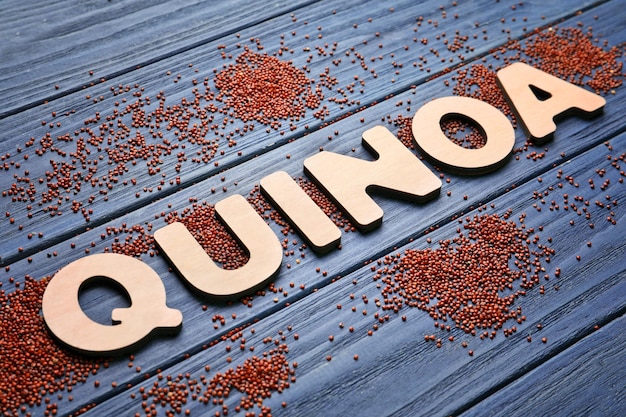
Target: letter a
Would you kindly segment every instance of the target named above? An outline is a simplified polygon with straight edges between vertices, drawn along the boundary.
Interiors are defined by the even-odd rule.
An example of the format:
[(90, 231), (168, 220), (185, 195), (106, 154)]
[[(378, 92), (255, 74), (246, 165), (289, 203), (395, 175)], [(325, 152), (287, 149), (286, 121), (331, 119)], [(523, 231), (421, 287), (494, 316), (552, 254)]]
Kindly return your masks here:
[(282, 247), (277, 237), (271, 229), (241, 195), (234, 195), (216, 203), (215, 208), (217, 214), (247, 250), (250, 258), (246, 265), (234, 270), (224, 270), (214, 263), (209, 256), (183, 224), (176, 222), (157, 230), (154, 235), (157, 244), (186, 281), (199, 291), (208, 295), (223, 297), (239, 295), (256, 287), (272, 277), (279, 270), (282, 260)]
[(304, 172), (316, 181), (321, 188), (331, 196), (360, 231), (368, 231), (380, 225), (383, 217), (383, 210), (366, 194), (372, 188), (409, 200), (424, 201), (436, 196), (441, 187), (441, 180), (434, 174), (385, 127), (377, 126), (364, 132), (362, 137), (364, 146), (379, 158), (374, 161), (367, 161), (330, 152), (325, 151), (304, 160)]
[(592, 117), (602, 112), (606, 101), (602, 97), (582, 88), (523, 63), (515, 63), (497, 72), (497, 81), (507, 100), (517, 115), (527, 135), (533, 138), (537, 143), (541, 143), (551, 138), (556, 128), (554, 119), (573, 113), (581, 116)]

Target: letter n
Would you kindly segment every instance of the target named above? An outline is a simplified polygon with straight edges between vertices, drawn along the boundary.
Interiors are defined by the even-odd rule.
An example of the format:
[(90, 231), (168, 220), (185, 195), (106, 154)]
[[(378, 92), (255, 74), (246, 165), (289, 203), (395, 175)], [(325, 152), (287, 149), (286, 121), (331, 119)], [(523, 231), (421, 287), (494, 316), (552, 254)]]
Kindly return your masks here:
[(330, 152), (325, 151), (304, 160), (304, 171), (336, 202), (357, 228), (364, 232), (381, 225), (383, 212), (367, 193), (371, 191), (381, 191), (396, 197), (414, 201), (425, 201), (437, 195), (441, 187), (441, 180), (433, 173), (387, 129), (381, 126), (377, 126), (364, 132), (362, 137), (364, 147), (379, 159), (372, 161), (367, 161)]

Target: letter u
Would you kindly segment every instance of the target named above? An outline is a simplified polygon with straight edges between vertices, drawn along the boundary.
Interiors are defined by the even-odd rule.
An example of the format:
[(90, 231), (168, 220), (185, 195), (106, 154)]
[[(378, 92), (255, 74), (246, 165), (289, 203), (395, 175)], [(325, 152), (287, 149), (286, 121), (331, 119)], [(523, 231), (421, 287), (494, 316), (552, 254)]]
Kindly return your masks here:
[(165, 255), (186, 281), (200, 292), (208, 295), (222, 297), (239, 295), (259, 286), (277, 273), (282, 261), (282, 248), (278, 238), (271, 229), (241, 195), (234, 195), (218, 202), (215, 206), (216, 213), (249, 253), (250, 259), (244, 266), (234, 270), (225, 270), (215, 264), (201, 246), (182, 223), (173, 223), (156, 231), (154, 236), (157, 243)]

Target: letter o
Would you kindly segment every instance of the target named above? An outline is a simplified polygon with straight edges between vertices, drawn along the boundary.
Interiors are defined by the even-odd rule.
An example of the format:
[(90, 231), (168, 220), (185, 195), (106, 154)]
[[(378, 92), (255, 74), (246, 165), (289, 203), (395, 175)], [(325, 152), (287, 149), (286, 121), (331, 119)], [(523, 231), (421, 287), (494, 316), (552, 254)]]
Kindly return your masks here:
[[(119, 254), (106, 253), (87, 256), (75, 261), (62, 268), (50, 281), (45, 290), (42, 301), (42, 313), (47, 326), (51, 333), (66, 345), (82, 353), (102, 355), (117, 354), (131, 349), (143, 341), (156, 330), (179, 331), (182, 324), (182, 315), (179, 310), (168, 308), (165, 303), (166, 295), (163, 283), (158, 275), (151, 267), (137, 259)], [(82, 285), (91, 280), (103, 277), (110, 279), (121, 285), (128, 293), (131, 300), (131, 307), (114, 309), (111, 315), (114, 325), (103, 325), (92, 320), (84, 313), (79, 303), (79, 291)]]
[[(425, 104), (417, 111), (412, 121), (412, 130), (416, 146), (442, 166), (456, 172), (467, 174), (479, 174), (495, 170), (505, 162), (512, 152), (515, 140), (515, 135), (513, 127), (507, 117), (496, 108), (485, 102), (467, 97), (458, 97), (454, 96), (436, 99)], [(468, 119), (477, 125), (486, 137), (486, 142), (483, 147), (476, 149), (467, 149), (457, 145), (444, 135), (440, 126), (440, 121), (446, 117), (458, 117)]]

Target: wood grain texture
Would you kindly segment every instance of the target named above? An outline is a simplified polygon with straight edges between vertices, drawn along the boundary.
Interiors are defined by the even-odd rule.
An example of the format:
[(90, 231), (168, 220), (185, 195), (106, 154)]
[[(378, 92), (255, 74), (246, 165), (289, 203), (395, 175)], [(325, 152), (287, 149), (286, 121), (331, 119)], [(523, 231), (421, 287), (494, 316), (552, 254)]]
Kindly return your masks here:
[(623, 359), (624, 336), (626, 332), (626, 322), (623, 315), (587, 336), (571, 347), (541, 365), (463, 414), (463, 416), (512, 415), (595, 415), (599, 416), (616, 415), (624, 415), (626, 411), (625, 385), (623, 379), (624, 364)]
[(271, 8), (262, 3), (185, 0), (181, 2), (155, 1), (147, 5), (129, 1), (71, 1), (51, 2), (6, 2), (2, 5), (0, 21), (0, 57), (0, 72), (4, 75), (0, 81), (0, 94), (3, 99), (3, 107), (0, 111), (0, 118), (82, 89), (101, 79), (112, 79), (133, 70), (206, 43), (281, 14), (285, 14), (311, 2), (309, 1), (274, 1)]
[[(375, 198), (384, 210), (383, 226), (366, 235), (355, 233), (344, 233), (342, 251), (319, 257), (309, 252), (299, 265), (295, 265), (295, 258), (284, 258), (278, 283), (284, 287), (291, 280), (310, 288), (328, 283), (332, 277), (349, 272), (362, 262), (376, 258), (411, 239), (418, 238), (432, 226), (444, 224), (451, 219), (503, 193), (514, 184), (520, 184), (541, 175), (554, 163), (567, 161), (570, 153), (574, 154), (608, 139), (613, 126), (621, 126), (619, 116), (608, 112), (612, 108), (609, 102), (606, 114), (593, 121), (570, 120), (559, 126), (559, 135), (551, 145), (548, 155), (554, 157), (534, 161), (523, 158), (511, 161), (499, 171), (480, 177), (466, 177), (447, 175), (452, 180), (444, 185), (441, 197), (426, 204), (416, 204), (390, 199)], [(210, 178), (192, 187), (115, 219), (78, 237), (69, 239), (32, 256), (32, 262), (24, 260), (12, 265), (10, 274), (18, 277), (38, 271), (39, 276), (51, 274), (70, 261), (84, 256), (86, 250), (96, 252), (112, 244), (115, 236), (106, 234), (107, 227), (137, 224), (155, 229), (165, 226), (165, 221), (154, 217), (162, 212), (181, 211), (188, 207), (190, 199), (206, 200), (213, 204), (233, 193), (247, 194), (261, 178), (273, 172), (277, 166), (283, 166), (291, 176), (301, 176), (304, 159), (318, 152), (319, 146), (322, 142), (327, 150), (363, 158), (371, 158), (359, 145), (359, 133), (378, 123), (381, 112), (395, 110), (395, 103), (380, 104), (359, 114), (368, 122), (361, 124), (359, 120), (347, 119), (338, 122), (332, 127), (340, 132), (348, 132), (344, 140), (327, 141), (325, 131), (313, 132), (306, 140), (289, 143), (278, 151), (265, 154), (238, 166), (224, 173), (225, 181), (220, 178)], [(189, 302), (188, 290), (180, 285), (178, 276), (168, 273), (168, 264), (160, 257), (144, 256), (144, 260), (152, 266), (166, 282), (169, 306), (184, 306), (185, 325), (182, 334), (186, 350), (190, 344), (198, 349), (203, 343), (199, 340), (194, 341), (196, 332), (188, 321), (202, 320), (205, 315), (199, 308), (201, 304)], [(228, 316), (235, 311), (239, 320), (249, 320), (265, 311), (271, 312), (276, 307), (271, 297), (261, 297), (253, 309), (237, 306), (227, 307)], [(424, 101), (440, 92), (440, 81), (436, 80), (422, 87)], [(318, 267), (329, 272), (328, 277), (322, 277), (314, 270)], [(210, 189), (220, 190), (225, 183), (229, 192), (213, 194)], [(415, 99), (416, 95), (411, 92), (396, 99)], [(172, 353), (168, 350), (155, 353), (162, 348), (154, 348), (155, 354), (166, 356)], [(281, 227), (270, 225), (279, 235)], [(63, 257), (47, 256), (56, 252)], [(292, 264), (293, 271), (285, 267), (288, 263)], [(72, 242), (76, 244), (76, 249), (69, 249)], [(556, 156), (565, 151), (566, 157)], [(524, 141), (518, 136), (518, 145)]]
[[(534, 160), (521, 151), (498, 171), (475, 178), (445, 173), (441, 196), (424, 205), (374, 196), (385, 213), (382, 226), (368, 233), (342, 233), (342, 249), (322, 256), (307, 250), (297, 264), (298, 245), (292, 245), (296, 255), (285, 257), (274, 284), (282, 290), (252, 297), (252, 308), (238, 302), (222, 304), (194, 295), (160, 254), (143, 254), (142, 259), (164, 280), (168, 306), (183, 311), (184, 325), (178, 336), (160, 338), (136, 351), (133, 365), (141, 367), (141, 373), (127, 366), (128, 358), (120, 357), (98, 373), (100, 388), (94, 388), (93, 379), (73, 389), (74, 401), (58, 400), (60, 413), (69, 413), (93, 402), (100, 404), (89, 415), (130, 415), (141, 411), (140, 401), (129, 394), (154, 382), (156, 371), (212, 375), (241, 363), (252, 354), (240, 351), (235, 343), (230, 353), (221, 338), (237, 328), (251, 324), (257, 332), (244, 331), (248, 346), (256, 346), (255, 355), (270, 348), (262, 339), (282, 332), (288, 339), (290, 361), (298, 361), (297, 383), (267, 401), (276, 415), (356, 415), (411, 415), (486, 414), (491, 408), (490, 398), (506, 400), (523, 388), (522, 381), (554, 393), (557, 404), (562, 397), (536, 378), (589, 339), (595, 324), (608, 328), (624, 314), (625, 285), (624, 190), (606, 155), (618, 156), (626, 147), (623, 122), (624, 92), (620, 89), (608, 96), (605, 113), (592, 120), (570, 118), (558, 123), (556, 138), (548, 143), (545, 157)], [(396, 133), (393, 116), (411, 117), (420, 106), (436, 97), (451, 95), (455, 72), (441, 74), (448, 66), (464, 62), (465, 67), (484, 54), (487, 63), (499, 64), (487, 51), (505, 43), (507, 36), (517, 37), (535, 27), (552, 24), (582, 8), (590, 9), (563, 22), (561, 26), (592, 25), (599, 37), (614, 45), (624, 42), (626, 29), (622, 1), (556, 4), (531, 0), (513, 11), (510, 4), (486, 2), (448, 7), (445, 20), (438, 2), (407, 2), (391, 5), (371, 2), (359, 7), (346, 2), (317, 2), (296, 11), (297, 21), (287, 13), (257, 24), (253, 12), (239, 23), (233, 11), (224, 19), (242, 30), (239, 39), (224, 24), (223, 37), (209, 40), (199, 26), (192, 35), (203, 39), (199, 45), (189, 38), (167, 40), (178, 55), (164, 56), (138, 70), (126, 71), (144, 59), (139, 45), (132, 55), (102, 63), (116, 78), (76, 93), (62, 85), (60, 96), (47, 105), (33, 106), (0, 119), (0, 155), (12, 153), (30, 137), (40, 138), (49, 128), (40, 126), (53, 109), (60, 114), (75, 108), (76, 112), (62, 119), (64, 132), (77, 129), (85, 118), (111, 106), (110, 85), (140, 83), (151, 96), (164, 89), (170, 103), (188, 96), (192, 78), (209, 76), (224, 63), (217, 46), (226, 44), (225, 53), (239, 54), (235, 44), (259, 36), (268, 51), (277, 51), (284, 33), (296, 66), (303, 66), (316, 45), (339, 43), (335, 56), (316, 56), (309, 65), (312, 77), (330, 67), (342, 87), (351, 83), (356, 73), (366, 82), (363, 94), (353, 94), (360, 102), (349, 106), (326, 100), (331, 115), (323, 122), (307, 114), (293, 133), (255, 129), (218, 157), (220, 166), (187, 164), (180, 176), (182, 185), (134, 196), (136, 189), (155, 188), (158, 179), (137, 166), (128, 174), (137, 178), (137, 186), (117, 188), (108, 194), (109, 201), (95, 200), (90, 224), (69, 212), (54, 218), (37, 209), (30, 220), (26, 210), (0, 197), (0, 207), (17, 219), (13, 226), (3, 217), (0, 233), (1, 282), (7, 291), (9, 276), (21, 283), (25, 274), (38, 278), (54, 273), (69, 262), (111, 246), (116, 235), (107, 234), (108, 228), (137, 224), (152, 232), (165, 224), (159, 213), (188, 208), (195, 199), (213, 204), (236, 193), (246, 196), (263, 177), (280, 169), (295, 177), (302, 176), (303, 161), (323, 149), (371, 161), (372, 156), (360, 146), (362, 132), (381, 123)], [(457, 340), (438, 349), (422, 337), (433, 332), (432, 320), (417, 310), (406, 310), (407, 323), (395, 316), (367, 337), (375, 322), (375, 297), (381, 297), (368, 262), (407, 248), (426, 248), (425, 231), (434, 241), (454, 235), (458, 218), (476, 213), (475, 208), (493, 203), (492, 212), (526, 213), (526, 225), (545, 228), (541, 237), (552, 236), (557, 252), (547, 272), (563, 271), (558, 282), (550, 281), (544, 297), (534, 291), (522, 300), (527, 320), (512, 337), (483, 341), (468, 337), (473, 358), (458, 343), (464, 335), (454, 330)], [(89, 316), (106, 323), (114, 307), (124, 307), (125, 296), (109, 289), (95, 288), (82, 295), (81, 304)], [(444, 30), (450, 35), (457, 28), (488, 40), (471, 42), (475, 49), (461, 59), (433, 39)], [(577, 392), (592, 407), (620, 414), (619, 403), (599, 404), (573, 375), (561, 400), (566, 401)], [(591, 201), (589, 222), (572, 210), (549, 210), (552, 198), (561, 204), (565, 193)], [(29, 169), (32, 176), (46, 172), (48, 160), (33, 156), (18, 170), (12, 168), (0, 178), (2, 190), (13, 181), (12, 174)], [(345, 54), (353, 48), (364, 55), (378, 77), (352, 63)], [(411, 63), (431, 48), (437, 48), (446, 62), (428, 55), (429, 72)], [(150, 12), (164, 13), (160, 8), (135, 12), (145, 23), (135, 30), (150, 35)], [(70, 63), (50, 73), (50, 81), (76, 75)], [(617, 368), (602, 381), (609, 383), (625, 371), (607, 352), (607, 360)], [(620, 203), (611, 209), (601, 208), (594, 201), (605, 202), (607, 194)], [(190, 403), (194, 416), (216, 411), (212, 408)], [(558, 177), (559, 168), (581, 185), (577, 187)], [(593, 342), (581, 355), (603, 355)], [(34, 93), (45, 88), (45, 77), (29, 87)], [(545, 201), (533, 197), (533, 192), (544, 192), (553, 186)], [(161, 168), (172, 178), (173, 162), (166, 161)], [(85, 95), (107, 95), (103, 101), (85, 100)], [(429, 46), (413, 41), (413, 36), (430, 38)], [(525, 138), (517, 128), (516, 147), (523, 146)], [(211, 320), (216, 313), (225, 317), (225, 326)], [(415, 34), (416, 16), (422, 15), (425, 21)], [(606, 191), (598, 187), (607, 177), (612, 183)], [(597, 168), (607, 168), (606, 178), (598, 176)], [(613, 210), (616, 226), (605, 219)], [(587, 187), (589, 178), (595, 179), (596, 190)], [(364, 305), (360, 295), (367, 295), (371, 303)], [(269, 225), (280, 237), (280, 226)], [(315, 39), (320, 25), (324, 37)], [(341, 55), (342, 65), (331, 63)], [(82, 64), (86, 72), (94, 61)], [(78, 195), (85, 200), (92, 190)], [(104, 40), (101, 48), (113, 48)], [(131, 31), (125, 42), (136, 37)], [(232, 395), (231, 406), (240, 396)]]
[[(532, 207), (535, 184), (527, 183), (493, 201), (496, 208), (486, 212), (503, 212), (510, 208), (514, 217), (526, 213), (526, 227), (542, 228), (554, 239), (550, 245), (557, 251), (551, 263), (564, 270), (559, 280), (546, 282), (546, 295), (533, 290), (519, 301), (528, 320), (517, 326), (517, 333), (507, 337), (500, 334), (492, 340), (480, 340), (454, 328), (450, 332), (433, 330), (433, 320), (427, 314), (405, 307), (382, 325), (373, 317), (376, 312), (384, 314), (373, 302), (382, 296), (368, 264), (329, 285), (254, 324), (255, 334), (244, 331), (245, 338), (262, 350), (253, 352), (259, 356), (263, 350), (259, 341), (282, 330), (287, 338), (290, 360), (298, 362), (297, 381), (287, 390), (265, 402), (278, 415), (354, 415), (354, 409), (361, 415), (455, 415), (473, 406), (477, 414), (490, 411), (477, 403), (568, 348), (593, 332), (595, 325), (603, 326), (624, 314), (626, 287), (625, 241), (613, 237), (623, 235), (625, 213), (622, 209), (616, 226), (598, 224), (597, 229), (571, 227), (568, 223), (570, 216), (556, 216), (548, 210), (538, 211)], [(224, 344), (218, 344), (167, 370), (173, 376), (186, 370), (198, 378), (206, 364), (211, 364), (211, 372), (219, 372), (241, 363), (251, 353), (229, 352), (234, 362), (226, 363)], [(558, 166), (544, 175), (545, 187), (556, 186), (558, 169), (567, 169), (568, 175), (584, 179), (606, 164), (605, 149), (595, 148), (570, 162), (570, 166)], [(451, 222), (429, 235), (435, 241), (455, 236), (456, 222)], [(443, 338), (454, 335), (456, 340), (437, 349), (433, 342), (425, 342), (423, 336), (432, 332)], [(102, 404), (100, 411), (116, 414), (128, 406), (115, 398)], [(401, 253), (407, 248), (430, 247), (423, 238), (390, 253)], [(617, 148), (626, 144), (626, 134), (611, 143)], [(204, 405), (188, 404), (194, 412), (205, 412)], [(621, 187), (614, 196), (623, 198), (625, 188)], [(380, 327), (370, 336), (366, 333), (376, 324)], [(139, 385), (150, 386), (156, 378), (152, 378)], [(614, 403), (606, 406), (615, 411), (621, 406)], [(537, 388), (550, 388), (536, 379)], [(285, 400), (289, 406), (283, 411), (280, 405)], [(470, 344), (466, 349), (459, 344), (464, 340)], [(582, 255), (582, 261), (575, 260), (575, 254)], [(361, 299), (363, 295), (371, 301), (367, 304)], [(590, 248), (585, 243), (588, 239), (594, 243)], [(474, 350), (474, 356), (468, 356), (468, 349)], [(570, 383), (580, 385), (580, 381), (572, 379)], [(621, 364), (616, 376), (624, 371)]]
[[(0, 120), (0, 131), (4, 137), (0, 144), (0, 155), (9, 154), (20, 161), (20, 169), (9, 168), (9, 175), (0, 177), (0, 189), (7, 190), (14, 181), (13, 174), (21, 175), (28, 169), (32, 178), (44, 178), (50, 159), (64, 160), (47, 152), (40, 158), (23, 146), (32, 136), (37, 143), (49, 129), (53, 135), (72, 134), (84, 127), (84, 120), (92, 118), (97, 111), (103, 119), (115, 108), (113, 103), (125, 97), (132, 103), (134, 90), (122, 96), (112, 96), (110, 86), (140, 84), (152, 99), (162, 90), (170, 105), (179, 104), (183, 97), (189, 98), (192, 80), (212, 75), (222, 64), (221, 52), (235, 56), (241, 52), (235, 45), (261, 34), (265, 52), (281, 49), (281, 35), (287, 36), (284, 42), (295, 51), (292, 60), (296, 67), (308, 65), (310, 77), (316, 77), (328, 67), (342, 89), (354, 83), (355, 74), (365, 83), (364, 93), (355, 92), (347, 97), (356, 101), (351, 106), (330, 100), (343, 98), (336, 90), (328, 92), (324, 103), (332, 116), (327, 122), (345, 117), (347, 113), (383, 100), (393, 94), (397, 95), (425, 82), (428, 78), (461, 61), (457, 54), (448, 51), (442, 38), (437, 44), (426, 45), (440, 54), (429, 56), (424, 66), (416, 57), (426, 53), (425, 46), (418, 41), (423, 37), (433, 39), (444, 30), (438, 2), (426, 3), (408, 2), (402, 6), (403, 13), (390, 12), (389, 7), (373, 2), (364, 4), (357, 8), (341, 2), (312, 6), (304, 10), (295, 23), (290, 16), (281, 16), (242, 31), (238, 39), (235, 34), (198, 46), (181, 55), (162, 60), (84, 91), (80, 91)], [(218, 147), (226, 153), (219, 156), (219, 168), (211, 161), (207, 164), (191, 163), (192, 156), (183, 164), (181, 172), (176, 172), (177, 158), (166, 158), (159, 166), (161, 175), (148, 175), (143, 160), (135, 166), (127, 165), (129, 171), (113, 189), (104, 189), (108, 200), (105, 204), (101, 189), (85, 185), (78, 193), (70, 192), (65, 194), (70, 200), (59, 205), (64, 225), (61, 234), (56, 226), (59, 222), (44, 210), (49, 204), (28, 209), (25, 204), (13, 205), (3, 197), (0, 203), (16, 222), (1, 229), (0, 245), (11, 239), (11, 246), (0, 246), (0, 254), (4, 263), (9, 263), (84, 231), (86, 227), (94, 227), (111, 218), (173, 193), (181, 187), (174, 179), (178, 177), (182, 186), (187, 186), (286, 143), (300, 138), (321, 126), (321, 121), (308, 112), (306, 117), (298, 122), (296, 131), (272, 130), (268, 134), (263, 126), (237, 139), (237, 146), (229, 147), (223, 140)], [(516, 12), (517, 19), (506, 24), (510, 34), (504, 33), (497, 9), (478, 5), (457, 6), (457, 12), (468, 22), (480, 22), (478, 27), (466, 27), (464, 34), (489, 37), (470, 41), (474, 49), (463, 54), (465, 60), (478, 57), (506, 41), (507, 37), (523, 36), (524, 28), (547, 24), (545, 16), (551, 16), (551, 22), (557, 22), (561, 16), (572, 14), (588, 3), (570, 4), (569, 8), (543, 2), (530, 2)], [(622, 28), (619, 16), (611, 12), (611, 7), (605, 5), (603, 19), (608, 20), (604, 35), (615, 43), (621, 41), (620, 33), (610, 32)], [(318, 56), (304, 49), (334, 43), (339, 44), (335, 55)], [(82, 215), (72, 215), (70, 208), (71, 201), (76, 201), (91, 209), (90, 222), (86, 223)], [(433, 97), (452, 94), (439, 90), (419, 89), (420, 104)], [(304, 24), (309, 18), (322, 28), (323, 38), (313, 42), (306, 37), (318, 29)], [(36, 239), (27, 239), (15, 230), (20, 225), (44, 236)], [(68, 154), (76, 149), (76, 142), (61, 141), (55, 145)], [(416, 34), (416, 15), (442, 24), (422, 24)], [(390, 101), (387, 109), (378, 112), (376, 119), (397, 112)], [(355, 59), (353, 49), (364, 57), (368, 70), (362, 68), (358, 59), (351, 63), (350, 58)], [(98, 164), (97, 176), (106, 175), (110, 167), (106, 164)], [(137, 178), (136, 186), (122, 186), (122, 179)], [(61, 128), (42, 126), (42, 122), (62, 122)], [(15, 151), (18, 147), (31, 156), (27, 162)], [(447, 23), (456, 29), (458, 22), (449, 16)], [(336, 66), (331, 62), (341, 55), (342, 63)], [(46, 188), (34, 183), (40, 196)], [(360, 125), (356, 122), (351, 130), (361, 131)], [(389, 44), (382, 55), (379, 45)], [(123, 119), (129, 127), (131, 123), (129, 115)], [(166, 138), (175, 139), (171, 132), (166, 132)], [(306, 64), (310, 54), (314, 56), (312, 62)], [(168, 71), (182, 76), (166, 76)], [(51, 118), (51, 111), (56, 111), (57, 118)], [(584, 16), (592, 24), (592, 16)], [(224, 50), (217, 48), (221, 45), (228, 45)], [(235, 121), (233, 129), (242, 124)]]
[[(338, 334), (337, 326), (341, 320), (357, 329), (363, 347), (341, 353), (349, 359), (354, 352), (362, 356), (369, 348), (364, 333), (372, 324), (371, 314), (360, 320), (353, 318), (360, 315), (361, 306), (356, 314), (350, 312), (347, 294), (354, 291), (358, 296), (365, 292), (371, 300), (377, 296), (368, 265), (353, 277), (357, 282), (370, 285), (366, 289), (354, 286), (351, 275), (345, 276), (354, 264), (345, 264), (345, 259), (365, 259), (379, 248), (388, 245), (382, 238), (391, 239), (384, 234), (362, 235), (348, 234), (352, 239), (345, 243), (340, 257), (315, 258), (311, 252), (295, 270), (283, 272), (276, 283), (286, 287), (291, 278), (297, 285), (287, 298), (280, 296), (279, 306), (270, 297), (256, 297), (252, 310), (240, 304), (229, 306), (210, 304), (207, 312), (201, 310), (204, 300), (190, 298), (190, 293), (175, 275), (167, 272), (167, 264), (159, 258), (145, 258), (164, 280), (168, 295), (168, 306), (183, 310), (184, 324), (180, 335), (174, 339), (160, 339), (138, 351), (134, 363), (152, 375), (157, 368), (166, 369), (183, 358), (186, 353), (193, 354), (202, 351), (202, 346), (220, 338), (227, 330), (258, 318), (269, 316), (268, 332), (274, 333), (277, 326), (282, 329), (291, 324), (302, 337), (293, 348), (297, 348), (311, 329), (319, 329), (308, 337), (313, 345), (325, 343), (329, 334)], [(618, 205), (617, 228), (602, 220), (602, 210), (594, 211), (594, 219), (599, 218), (594, 230), (582, 223), (577, 227), (569, 225), (569, 220), (579, 221), (580, 217), (572, 212), (557, 216), (546, 209), (539, 212), (532, 208), (532, 192), (540, 186), (542, 190), (557, 184), (558, 168), (542, 175), (544, 180), (541, 184), (532, 182), (517, 188), (515, 193), (509, 193), (493, 202), (499, 210), (513, 209), (515, 214), (526, 212), (528, 226), (544, 225), (545, 232), (553, 236), (558, 254), (551, 263), (564, 271), (559, 284), (561, 289), (550, 296), (550, 303), (533, 305), (533, 299), (543, 299), (535, 293), (524, 306), (525, 313), (537, 321), (527, 324), (530, 333), (535, 322), (543, 322), (547, 330), (534, 338), (546, 335), (552, 344), (575, 333), (576, 323), (586, 325), (577, 333), (584, 332), (597, 321), (621, 308), (624, 291), (619, 285), (623, 283), (624, 249), (622, 241), (615, 241), (614, 236), (620, 236), (623, 225), (623, 209)], [(594, 157), (587, 153), (562, 165), (567, 175), (584, 179), (592, 175), (595, 169), (610, 165), (605, 156), (607, 151), (602, 146), (592, 149)], [(120, 358), (110, 368), (99, 373), (98, 377), (103, 387), (115, 381), (120, 385), (141, 383), (142, 377), (127, 369), (125, 358)], [(393, 327), (389, 334), (407, 334), (409, 346), (422, 341), (423, 334), (433, 328), (430, 320), (409, 311), (410, 323), (416, 318), (418, 328)], [(43, 270), (69, 261), (41, 253), (33, 262), (13, 265), (11, 273), (19, 277), (22, 272), (32, 272), (34, 266)], [(541, 318), (550, 307), (563, 306), (563, 299), (554, 299), (557, 294), (570, 301), (563, 314), (574, 322), (562, 326), (549, 324), (553, 319)], [(87, 301), (86, 311), (91, 314), (97, 305), (101, 307), (99, 315), (106, 315), (111, 303), (101, 294)], [(237, 320), (227, 320), (229, 324), (217, 330), (212, 329), (210, 318), (215, 312), (228, 317), (235, 312)], [(297, 352), (293, 358), (303, 365), (314, 360), (324, 362), (325, 352), (318, 349), (301, 358)], [(102, 392), (87, 384), (74, 388), (75, 398), (89, 398)], [(396, 241), (401, 237), (400, 230), (408, 227), (395, 218), (384, 224), (392, 227), (388, 231)], [(336, 319), (323, 327), (320, 320), (309, 323), (306, 319), (317, 310)], [(431, 237), (435, 240), (447, 237), (456, 226), (453, 221)], [(442, 361), (453, 361), (468, 354), (457, 346), (456, 357), (447, 356), (452, 349), (443, 349)], [(344, 276), (342, 280), (314, 293), (309, 293), (313, 286), (324, 286), (335, 274)], [(211, 350), (215, 358), (197, 360), (211, 363), (224, 361), (224, 350)], [(520, 358), (527, 352), (526, 333), (519, 329)], [(489, 355), (510, 358), (508, 342), (502, 342), (501, 349)], [(609, 287), (601, 301), (592, 301), (596, 295), (594, 287)], [(317, 265), (331, 272), (325, 281), (313, 270)], [(71, 256), (81, 256), (82, 247), (74, 254), (67, 250), (67, 243), (55, 248), (59, 253), (63, 250)], [(86, 242), (99, 240), (99, 229), (84, 237)], [(596, 195), (584, 193), (592, 201), (603, 198), (604, 192), (598, 189)], [(345, 346), (339, 343), (327, 352), (335, 356)], [(346, 316), (337, 314), (335, 305), (343, 302)], [(287, 302), (294, 304), (280, 315), (275, 314)], [(421, 347), (429, 352), (440, 352), (431, 344)], [(612, 145), (619, 150), (625, 141), (623, 137)], [(385, 355), (386, 348), (376, 347), (377, 355)], [(578, 192), (573, 185), (559, 192)], [(620, 189), (613, 197), (619, 200), (624, 196)], [(306, 284), (306, 291), (296, 290), (301, 282)], [(477, 357), (483, 352), (472, 344)], [(582, 263), (575, 259), (576, 253), (582, 254)], [(119, 389), (101, 394), (106, 396), (116, 393)], [(484, 342), (483, 349), (488, 350), (490, 342)], [(594, 244), (590, 249), (586, 245), (587, 239)], [(304, 352), (314, 348), (304, 344)], [(618, 183), (614, 172), (611, 182)], [(396, 337), (390, 337), (389, 343), (395, 343)], [(187, 362), (182, 362), (181, 369), (188, 366)], [(322, 396), (315, 401), (326, 402)], [(294, 303), (305, 295), (301, 303)], [(454, 403), (459, 409), (464, 404)], [(425, 244), (423, 238), (416, 241)], [(369, 243), (376, 241), (380, 246)]]

